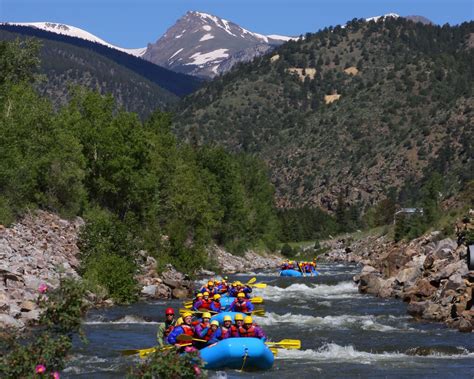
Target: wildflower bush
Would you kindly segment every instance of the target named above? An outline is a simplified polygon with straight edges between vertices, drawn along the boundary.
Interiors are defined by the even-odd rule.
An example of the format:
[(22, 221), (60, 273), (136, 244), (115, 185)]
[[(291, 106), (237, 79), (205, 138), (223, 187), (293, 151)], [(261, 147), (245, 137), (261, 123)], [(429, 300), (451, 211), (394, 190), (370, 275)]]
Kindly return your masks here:
[(154, 379), (158, 378), (165, 379), (180, 379), (207, 378), (207, 374), (205, 370), (203, 370), (203, 362), (199, 356), (199, 352), (190, 352), (184, 355), (176, 354), (176, 350), (169, 350), (165, 351), (158, 351), (149, 355), (145, 362), (136, 367), (131, 369), (128, 378), (132, 379), (133, 378)]
[(42, 311), (39, 326), (33, 330), (23, 333), (13, 330), (6, 332), (0, 342), (0, 378), (59, 378), (59, 371), (65, 367), (65, 359), (72, 346), (72, 335), (79, 332), (82, 337), (81, 326), (81, 316), (86, 310), (83, 304), (84, 290), (82, 283), (71, 279), (62, 279), (58, 288), (51, 291), (44, 283), (38, 288), (39, 294), (38, 303)]

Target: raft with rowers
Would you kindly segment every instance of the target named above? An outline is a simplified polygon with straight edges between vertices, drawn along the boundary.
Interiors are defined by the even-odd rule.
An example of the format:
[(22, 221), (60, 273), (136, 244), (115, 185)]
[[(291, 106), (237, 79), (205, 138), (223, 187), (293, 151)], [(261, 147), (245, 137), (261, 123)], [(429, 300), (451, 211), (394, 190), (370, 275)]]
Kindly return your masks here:
[[(217, 281), (211, 280), (197, 292), (193, 301), (184, 303), (186, 308), (180, 309), (181, 317), (177, 317), (173, 308), (167, 308), (165, 312), (165, 322), (160, 324), (157, 333), (158, 348), (166, 349), (170, 346), (176, 347), (178, 354), (198, 350), (205, 364), (205, 368), (212, 369), (228, 368), (241, 370), (250, 369), (268, 369), (272, 367), (278, 349), (298, 349), (302, 346), (300, 341), (287, 339), (276, 342), (268, 342), (267, 337), (263, 329), (257, 325), (251, 315), (264, 316), (264, 309), (255, 309), (252, 301), (257, 299), (256, 304), (261, 304), (264, 300), (260, 298), (251, 298), (252, 286), (263, 288), (267, 285), (263, 283), (255, 283), (256, 277), (246, 283), (235, 282), (228, 286), (226, 278)], [(126, 350), (125, 355), (139, 353), (142, 358), (157, 348), (139, 350)], [(225, 299), (230, 299), (224, 306), (221, 301)]]
[(316, 269), (317, 265), (316, 260), (315, 258), (312, 262), (304, 261), (299, 262), (297, 261), (286, 260), (281, 264), (280, 269), (280, 276), (295, 277), (318, 276), (319, 272)]

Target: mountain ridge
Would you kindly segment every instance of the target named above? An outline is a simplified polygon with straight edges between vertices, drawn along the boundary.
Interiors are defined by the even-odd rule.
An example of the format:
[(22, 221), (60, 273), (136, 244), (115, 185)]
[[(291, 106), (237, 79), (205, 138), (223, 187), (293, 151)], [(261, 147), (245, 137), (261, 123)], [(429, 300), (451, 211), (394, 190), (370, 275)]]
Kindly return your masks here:
[(472, 75), (472, 50), (468, 42), (474, 28), (472, 22), (453, 27), (416, 23), (401, 17), (389, 17), (375, 21), (351, 20), (343, 27), (326, 28), (297, 41), (291, 41), (279, 47), (272, 53), (245, 64), (216, 79), (182, 101), (175, 122), (175, 129), (181, 136), (198, 141), (217, 143), (233, 150), (253, 153), (269, 163), (276, 188), (279, 207), (320, 206), (334, 212), (340, 195), (349, 203), (367, 206), (381, 200), (393, 187), (406, 202), (413, 200), (422, 183), (434, 171), (445, 177), (447, 192), (454, 191), (473, 171), (473, 158), (468, 145), (474, 144), (473, 133), (468, 126), (473, 124)]

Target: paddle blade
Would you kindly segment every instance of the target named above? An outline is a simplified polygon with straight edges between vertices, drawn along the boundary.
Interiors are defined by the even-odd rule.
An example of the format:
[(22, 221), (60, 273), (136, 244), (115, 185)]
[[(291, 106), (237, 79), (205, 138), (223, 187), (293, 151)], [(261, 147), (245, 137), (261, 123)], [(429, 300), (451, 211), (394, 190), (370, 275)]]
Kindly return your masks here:
[(265, 310), (261, 309), (257, 309), (259, 310), (254, 310), (252, 313), (252, 315), (258, 316), (262, 316), (261, 317), (265, 315)]
[(280, 348), (287, 349), (301, 349), (301, 342), (300, 340), (292, 339), (283, 339), (283, 340), (275, 342), (267, 342), (266, 344), (270, 347)]
[(262, 304), (264, 301), (265, 300), (261, 297), (254, 297), (250, 299), (253, 304)]
[(258, 280), (256, 279), (258, 278), (254, 277), (250, 279), (247, 283), (247, 285), (249, 285), (254, 283)]
[(134, 355), (136, 354), (140, 354), (140, 356), (143, 354), (149, 354), (156, 351), (156, 348), (154, 347), (150, 348), (142, 349), (135, 349), (123, 350), (121, 351), (121, 355), (126, 356)]
[(191, 342), (193, 339), (193, 337), (185, 334), (182, 334), (177, 336), (176, 340), (180, 342)]
[(263, 289), (267, 287), (267, 284), (265, 283), (257, 283), (250, 285), (255, 288)]

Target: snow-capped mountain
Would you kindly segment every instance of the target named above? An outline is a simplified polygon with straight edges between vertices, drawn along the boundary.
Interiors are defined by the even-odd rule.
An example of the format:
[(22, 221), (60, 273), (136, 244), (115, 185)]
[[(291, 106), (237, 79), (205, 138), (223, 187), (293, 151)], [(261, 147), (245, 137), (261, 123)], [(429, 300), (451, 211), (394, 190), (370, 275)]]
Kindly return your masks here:
[(132, 49), (128, 49), (115, 46), (88, 32), (82, 29), (72, 26), (60, 23), (44, 22), (18, 23), (13, 23), (0, 23), (4, 25), (12, 25), (25, 26), (35, 28), (54, 33), (83, 39), (104, 45), (138, 57), (142, 56), (146, 52), (146, 47), (142, 48)]
[(208, 78), (213, 77), (229, 70), (236, 63), (250, 60), (267, 52), (277, 46), (291, 39), (291, 37), (276, 35), (264, 35), (247, 30), (232, 22), (206, 13), (192, 11), (188, 12), (171, 27), (166, 32), (155, 44), (149, 44), (143, 58), (167, 68), (180, 72)]

